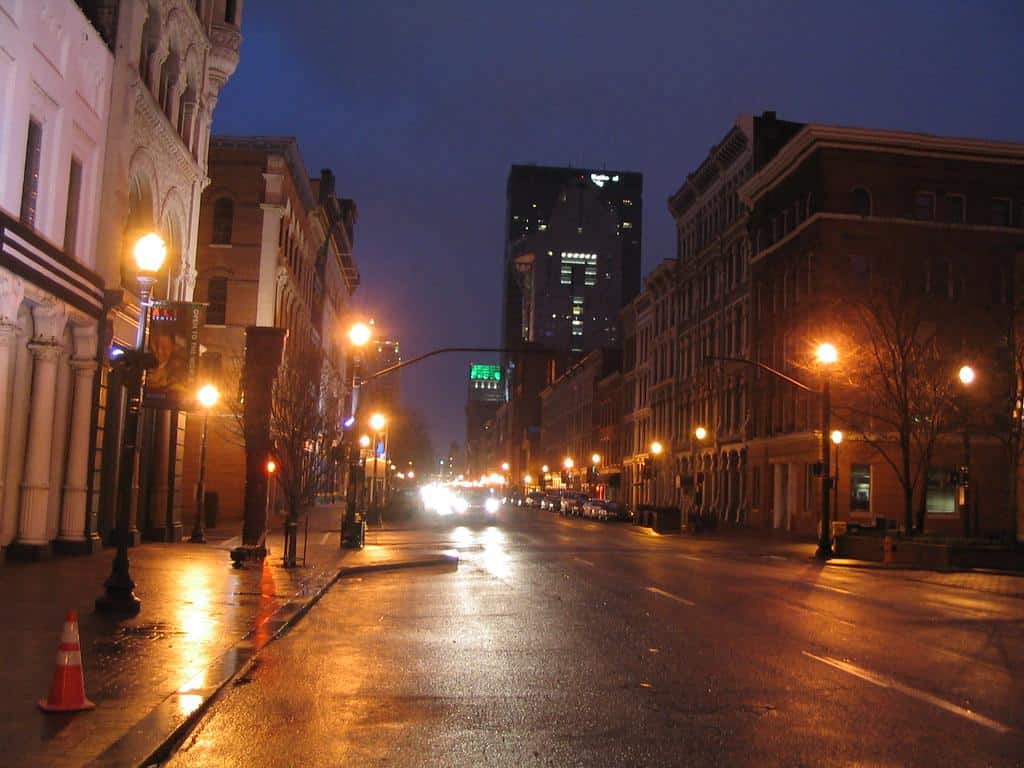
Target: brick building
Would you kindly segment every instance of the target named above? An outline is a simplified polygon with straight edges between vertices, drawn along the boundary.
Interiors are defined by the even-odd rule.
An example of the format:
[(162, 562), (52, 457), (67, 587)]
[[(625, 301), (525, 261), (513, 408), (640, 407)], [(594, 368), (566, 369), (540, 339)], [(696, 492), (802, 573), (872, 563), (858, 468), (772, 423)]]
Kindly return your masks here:
[[(1010, 471), (999, 439), (1012, 404), (1011, 350), (1007, 348), (1015, 303), (1020, 299), (1019, 264), (1024, 248), (1024, 144), (809, 124), (739, 190), (750, 213), (752, 289), (749, 347), (756, 360), (819, 388), (825, 372), (813, 362), (814, 346), (827, 340), (840, 352), (833, 378), (833, 425), (847, 432), (838, 457), (837, 518), (866, 522), (878, 516), (903, 520), (902, 466), (888, 400), (871, 352), (895, 336), (905, 356), (919, 347), (932, 366), (909, 419), (934, 422), (938, 433), (927, 467), (918, 451), (912, 464), (914, 509), (923, 509), (925, 530), (949, 533), (998, 534), (1009, 529), (1008, 495)], [(753, 525), (812, 532), (820, 518), (822, 483), (812, 470), (820, 457), (820, 398), (763, 374), (754, 381), (749, 412), (750, 517)], [(978, 383), (966, 392), (949, 391), (950, 403), (931, 414), (922, 403), (935, 387), (946, 387), (964, 362), (978, 369)], [(950, 472), (961, 463), (970, 463), (970, 491), (964, 504), (950, 485)], [(975, 432), (966, 456), (963, 433)]]
[[(210, 151), (211, 185), (203, 196), (199, 231), (197, 300), (207, 302), (207, 323), (200, 338), (208, 355), (220, 361), (223, 402), (235, 399), (247, 325), (287, 328), (286, 355), (310, 350), (322, 359), (325, 401), (341, 413), (345, 367), (340, 338), (350, 298), (360, 280), (352, 254), (356, 213), (354, 202), (337, 196), (335, 175), (325, 168), (318, 178), (309, 179), (295, 139), (284, 137), (218, 137), (212, 139)], [(211, 417), (207, 464), (207, 491), (218, 493), (221, 519), (240, 520), (244, 498), (245, 458), (233, 409), (224, 406)], [(197, 471), (199, 430), (197, 423), (189, 427), (185, 488), (193, 488)], [(331, 482), (340, 487), (340, 477)]]

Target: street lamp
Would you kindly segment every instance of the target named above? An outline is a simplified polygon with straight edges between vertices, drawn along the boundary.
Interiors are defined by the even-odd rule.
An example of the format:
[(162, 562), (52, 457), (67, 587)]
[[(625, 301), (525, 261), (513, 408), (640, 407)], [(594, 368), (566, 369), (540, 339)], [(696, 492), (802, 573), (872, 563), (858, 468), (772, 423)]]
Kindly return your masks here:
[(503, 472), (507, 473), (510, 469), (510, 465), (508, 461), (501, 463), (501, 468)]
[(567, 471), (574, 469), (575, 463), (573, 459), (569, 457), (566, 457), (563, 462), (563, 466)]
[[(348, 472), (346, 482), (346, 497), (345, 512), (342, 525), (341, 546), (361, 548), (363, 544), (364, 525), (356, 520), (356, 500), (359, 450), (356, 445), (354, 435), (347, 441), (348, 453)], [(346, 366), (351, 398), (350, 413), (343, 426), (350, 429), (354, 424), (358, 406), (360, 351), (372, 338), (372, 328), (365, 322), (355, 322), (346, 333), (349, 343), (346, 359)], [(361, 437), (359, 445), (367, 447), (369, 438), (364, 446)]]
[(691, 504), (687, 504), (684, 516), (684, 525), (688, 530), (690, 523), (689, 519), (691, 506), (698, 511), (698, 516), (703, 505), (704, 480), (698, 481), (698, 477), (696, 452), (698, 443), (703, 443), (709, 436), (708, 429), (700, 425), (693, 430), (693, 435), (696, 442), (691, 442), (690, 470), (692, 475), (692, 495)]
[[(659, 441), (653, 441), (650, 445), (650, 452), (653, 458), (652, 462), (662, 455), (664, 448), (663, 444)], [(651, 479), (652, 483), (652, 490), (651, 499), (652, 503), (656, 505), (657, 501), (657, 491), (658, 491), (656, 467), (652, 467)]]
[(206, 543), (204, 527), (204, 515), (206, 455), (209, 413), (212, 408), (218, 403), (220, 396), (218, 388), (212, 384), (206, 384), (197, 391), (197, 401), (203, 409), (203, 420), (202, 424), (198, 476), (196, 491), (195, 515), (192, 533), (189, 540), (192, 543)]
[(136, 616), (142, 605), (133, 592), (135, 584), (130, 575), (128, 553), (131, 519), (131, 491), (140, 436), (140, 417), (145, 346), (152, 291), (167, 254), (166, 243), (155, 233), (147, 233), (134, 244), (133, 255), (136, 262), (140, 312), (137, 329), (133, 363), (125, 369), (124, 389), (127, 402), (122, 450), (119, 459), (119, 492), (117, 498), (117, 552), (112, 565), (111, 573), (104, 585), (105, 591), (96, 601), (96, 611)]
[(660, 456), (663, 452), (664, 448), (661, 442), (655, 441), (651, 443), (650, 448), (651, 453), (655, 456)]
[(838, 350), (833, 344), (826, 342), (821, 344), (816, 348), (815, 356), (822, 369), (823, 382), (822, 387), (821, 443), (822, 465), (822, 500), (821, 529), (819, 533), (819, 541), (816, 557), (826, 561), (831, 555), (830, 506), (829, 485), (831, 481), (831, 452), (829, 448), (831, 408), (830, 369), (838, 360)]
[(958, 378), (964, 388), (961, 400), (961, 408), (963, 424), (963, 463), (958, 474), (959, 484), (959, 499), (963, 522), (964, 537), (971, 536), (971, 525), (969, 499), (968, 491), (971, 457), (969, 425), (968, 390), (975, 381), (976, 373), (970, 365), (962, 365), (958, 372)]
[(533, 480), (532, 476), (529, 474), (525, 474), (523, 478), (524, 485), (527, 486), (531, 485)]
[(549, 473), (550, 469), (548, 465), (544, 464), (541, 468), (541, 472), (545, 474)]
[(369, 423), (371, 427), (375, 432), (379, 432), (383, 430), (387, 423), (386, 417), (380, 413), (373, 413), (370, 418)]
[(839, 447), (844, 438), (844, 433), (840, 430), (836, 429), (831, 431), (830, 436), (831, 441), (834, 447), (834, 455), (835, 475), (833, 481), (833, 514), (838, 519), (838, 500), (839, 462)]

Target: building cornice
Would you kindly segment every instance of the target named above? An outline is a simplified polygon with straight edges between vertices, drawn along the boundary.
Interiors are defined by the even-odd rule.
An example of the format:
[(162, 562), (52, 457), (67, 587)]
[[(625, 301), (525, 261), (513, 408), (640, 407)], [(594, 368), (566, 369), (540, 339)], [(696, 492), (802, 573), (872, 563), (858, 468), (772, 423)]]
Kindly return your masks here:
[(813, 124), (809, 124), (802, 129), (759, 171), (739, 188), (740, 199), (750, 208), (769, 190), (792, 174), (810, 154), (821, 149), (838, 149), (977, 162), (993, 164), (1024, 165), (1024, 144), (1013, 142), (938, 136), (929, 134)]

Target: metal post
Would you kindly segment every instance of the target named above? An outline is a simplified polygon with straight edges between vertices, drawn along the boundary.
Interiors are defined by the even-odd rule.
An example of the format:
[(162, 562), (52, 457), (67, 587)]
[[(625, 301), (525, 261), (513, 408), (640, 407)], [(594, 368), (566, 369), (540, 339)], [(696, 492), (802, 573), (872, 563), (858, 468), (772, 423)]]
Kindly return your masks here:
[(963, 442), (963, 462), (964, 474), (961, 479), (962, 509), (964, 536), (969, 538), (972, 534), (971, 508), (970, 504), (972, 495), (969, 486), (971, 456), (970, 439), (967, 417), (967, 401), (965, 395)]
[[(136, 364), (126, 378), (125, 387), (127, 398), (122, 449), (119, 462), (117, 508), (117, 550), (110, 575), (104, 583), (105, 592), (95, 600), (95, 607), (98, 612), (126, 615), (137, 615), (142, 603), (133, 592), (135, 584), (130, 575), (128, 552), (131, 535), (131, 494), (141, 429), (140, 416), (142, 393), (142, 369)], [(135, 349), (140, 355), (144, 353), (152, 288), (156, 281), (153, 277), (141, 274), (138, 278), (140, 305), (140, 314), (136, 337)]]
[(822, 502), (821, 525), (818, 548), (816, 554), (817, 559), (828, 560), (831, 556), (830, 505), (831, 452), (829, 448), (830, 438), (830, 420), (831, 414), (830, 379), (827, 371), (824, 376), (822, 392), (822, 424), (821, 428), (822, 478)]
[(206, 543), (204, 526), (205, 477), (209, 408), (205, 408), (202, 427), (198, 476), (195, 505), (195, 516), (193, 528), (189, 541), (193, 543)]
[(839, 450), (840, 446), (837, 442), (834, 446), (834, 462), (835, 472), (833, 480), (833, 493), (832, 514), (838, 519), (838, 500), (839, 464)]

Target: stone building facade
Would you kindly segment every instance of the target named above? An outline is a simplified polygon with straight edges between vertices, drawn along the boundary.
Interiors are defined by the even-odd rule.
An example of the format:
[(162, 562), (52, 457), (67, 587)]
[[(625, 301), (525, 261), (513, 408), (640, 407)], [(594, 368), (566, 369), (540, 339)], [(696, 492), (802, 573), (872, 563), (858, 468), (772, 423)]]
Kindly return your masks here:
[[(168, 245), (168, 255), (154, 291), (155, 300), (189, 301), (194, 299), (196, 248), (200, 200), (208, 183), (207, 158), (210, 130), (219, 93), (238, 64), (242, 7), (241, 0), (108, 0), (95, 4), (98, 23), (115, 53), (97, 252), (97, 269), (108, 289), (103, 343), (133, 344), (139, 315), (138, 292), (132, 247), (141, 234), (155, 230)], [(143, 414), (143, 458), (139, 475), (131, 480), (134, 507), (133, 526), (149, 539), (175, 541), (182, 536), (181, 507), (189, 500), (182, 483), (186, 413), (174, 411), (154, 411)], [(109, 384), (104, 370), (99, 395), (93, 467), (98, 526), (104, 531), (113, 529), (118, 488), (130, 484), (117, 476), (120, 426), (124, 409), (121, 388)]]

